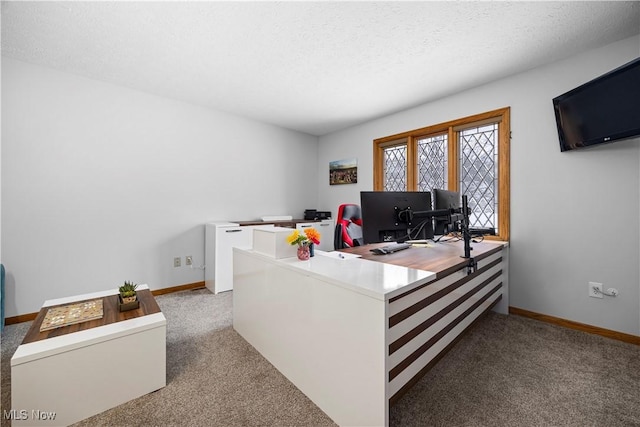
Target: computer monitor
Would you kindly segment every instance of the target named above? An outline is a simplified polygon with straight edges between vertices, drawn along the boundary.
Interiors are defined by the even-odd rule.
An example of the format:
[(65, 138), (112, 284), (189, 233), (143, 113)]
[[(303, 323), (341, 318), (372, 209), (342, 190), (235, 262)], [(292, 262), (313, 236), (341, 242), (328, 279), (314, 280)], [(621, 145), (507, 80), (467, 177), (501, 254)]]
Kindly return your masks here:
[[(433, 189), (434, 210), (456, 210), (457, 212), (461, 212), (461, 196), (459, 192), (440, 189)], [(455, 215), (447, 215), (449, 216), (434, 217), (434, 235), (445, 235), (454, 231), (459, 231), (456, 225), (456, 221), (461, 220)]]
[(407, 240), (419, 240), (434, 239), (432, 216), (422, 216), (417, 212), (427, 212), (432, 210), (430, 192), (400, 192), (378, 191), (361, 191), (361, 208), (363, 227), (363, 238), (365, 244), (385, 242), (403, 242)]

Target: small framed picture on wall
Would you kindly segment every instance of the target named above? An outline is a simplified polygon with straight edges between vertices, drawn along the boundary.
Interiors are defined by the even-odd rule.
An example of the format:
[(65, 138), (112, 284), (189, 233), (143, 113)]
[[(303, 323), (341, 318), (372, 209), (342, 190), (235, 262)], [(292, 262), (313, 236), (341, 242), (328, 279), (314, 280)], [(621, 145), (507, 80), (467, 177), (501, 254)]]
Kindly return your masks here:
[(347, 184), (352, 184), (357, 183), (357, 159), (353, 158), (354, 159), (346, 159), (329, 162), (330, 181), (330, 185)]

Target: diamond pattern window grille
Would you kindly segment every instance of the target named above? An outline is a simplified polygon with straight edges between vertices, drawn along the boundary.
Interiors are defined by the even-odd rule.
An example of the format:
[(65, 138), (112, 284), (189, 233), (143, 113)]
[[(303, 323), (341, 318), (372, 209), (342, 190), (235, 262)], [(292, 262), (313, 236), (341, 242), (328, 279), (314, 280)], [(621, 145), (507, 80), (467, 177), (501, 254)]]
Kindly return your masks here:
[(459, 134), (460, 142), (460, 188), (461, 194), (466, 194), (468, 199), (468, 205), (471, 210), (470, 223), (471, 227), (495, 228), (498, 233), (498, 212), (497, 208), (498, 198), (498, 123), (462, 130)]
[(448, 165), (448, 138), (447, 134), (423, 138), (417, 141), (418, 191), (430, 191), (435, 188), (443, 189), (447, 189)]
[(429, 191), (435, 188), (454, 190), (468, 197), (470, 212), (470, 225), (475, 228), (494, 228), (498, 239), (509, 240), (509, 180), (510, 108), (507, 107), (385, 137), (374, 140), (374, 189), (378, 191)]
[(384, 191), (406, 191), (407, 189), (406, 175), (407, 163), (407, 147), (404, 145), (389, 147), (384, 149)]

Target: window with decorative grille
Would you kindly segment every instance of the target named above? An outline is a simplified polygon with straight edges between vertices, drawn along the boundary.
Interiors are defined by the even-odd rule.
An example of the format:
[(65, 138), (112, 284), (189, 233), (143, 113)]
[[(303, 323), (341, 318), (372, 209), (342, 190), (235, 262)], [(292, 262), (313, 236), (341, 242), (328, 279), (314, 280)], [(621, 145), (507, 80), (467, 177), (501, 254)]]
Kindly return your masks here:
[(403, 145), (384, 147), (384, 191), (404, 191), (406, 188), (406, 168), (407, 170), (406, 157), (407, 147)]
[(471, 210), (470, 218), (471, 226), (479, 228), (495, 228), (497, 235), (494, 239), (509, 240), (509, 174), (510, 111), (509, 107), (374, 140), (374, 191), (430, 191), (435, 188), (457, 191), (466, 196)]

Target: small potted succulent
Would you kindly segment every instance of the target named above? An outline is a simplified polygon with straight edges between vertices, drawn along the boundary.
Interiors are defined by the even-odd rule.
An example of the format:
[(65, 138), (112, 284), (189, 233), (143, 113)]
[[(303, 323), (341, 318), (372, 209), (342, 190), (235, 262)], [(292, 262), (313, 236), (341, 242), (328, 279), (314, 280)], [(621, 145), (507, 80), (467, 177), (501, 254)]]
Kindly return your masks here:
[(139, 307), (139, 303), (137, 300), (137, 294), (136, 289), (138, 285), (131, 282), (125, 281), (124, 284), (119, 287), (120, 311), (124, 311), (137, 308)]
[(127, 281), (125, 281), (123, 285), (119, 287), (119, 292), (122, 299), (123, 303), (128, 303), (136, 301), (137, 297), (136, 289), (138, 285)]

